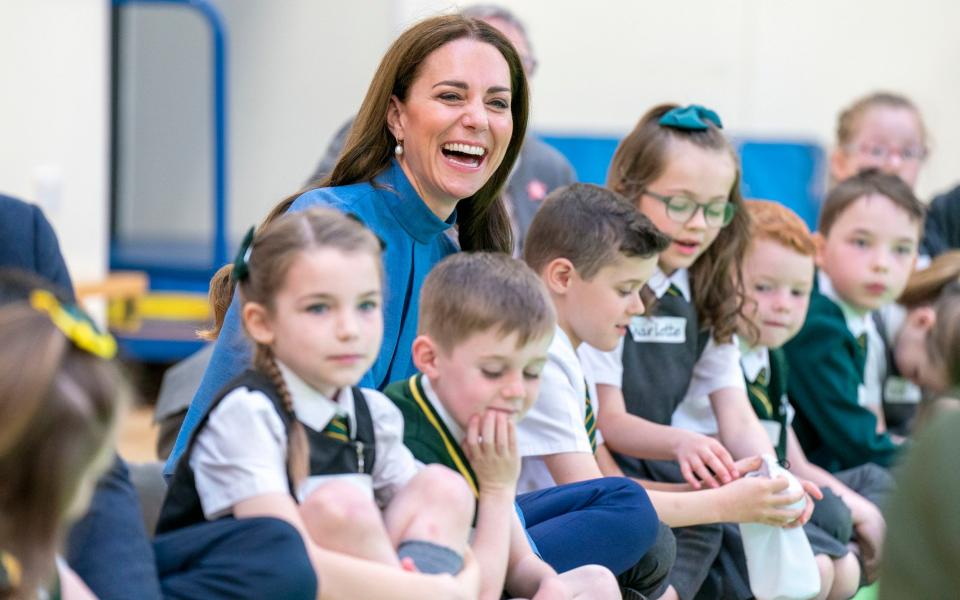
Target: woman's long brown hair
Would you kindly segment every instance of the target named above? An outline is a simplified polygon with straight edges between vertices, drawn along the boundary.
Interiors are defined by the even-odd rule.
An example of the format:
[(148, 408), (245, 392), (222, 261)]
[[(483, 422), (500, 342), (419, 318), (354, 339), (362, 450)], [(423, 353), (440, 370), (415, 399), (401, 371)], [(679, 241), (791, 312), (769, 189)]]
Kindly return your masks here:
[[(333, 187), (371, 181), (390, 164), (397, 141), (388, 128), (387, 116), (392, 96), (405, 102), (409, 90), (420, 73), (421, 65), (431, 53), (447, 43), (464, 38), (474, 39), (494, 46), (506, 60), (510, 72), (512, 97), (511, 104), (513, 131), (503, 160), (489, 180), (472, 196), (458, 202), (458, 236), (463, 250), (512, 251), (512, 232), (501, 194), (519, 154), (526, 132), (529, 108), (528, 85), (520, 59), (512, 45), (499, 31), (481, 20), (455, 14), (424, 19), (403, 32), (386, 52), (371, 83), (337, 163), (332, 172), (315, 187)], [(267, 217), (266, 222), (287, 211), (303, 190), (278, 204)]]
[[(465, 251), (494, 251), (512, 253), (513, 237), (508, 213), (501, 195), (520, 152), (526, 132), (529, 107), (528, 83), (518, 54), (511, 43), (497, 30), (481, 20), (456, 14), (429, 18), (414, 25), (401, 34), (386, 52), (375, 74), (333, 171), (319, 182), (284, 199), (271, 210), (260, 229), (287, 212), (297, 198), (310, 189), (341, 186), (371, 181), (390, 165), (397, 141), (388, 128), (387, 116), (392, 96), (404, 101), (424, 62), (431, 53), (447, 43), (464, 38), (474, 39), (494, 46), (507, 61), (511, 79), (513, 131), (503, 160), (488, 181), (472, 196), (461, 200), (457, 206), (458, 243)], [(228, 267), (223, 267), (212, 277), (209, 291), (211, 304), (216, 310), (212, 329), (199, 333), (205, 339), (215, 339), (223, 324), (222, 317), (230, 303), (233, 288)]]

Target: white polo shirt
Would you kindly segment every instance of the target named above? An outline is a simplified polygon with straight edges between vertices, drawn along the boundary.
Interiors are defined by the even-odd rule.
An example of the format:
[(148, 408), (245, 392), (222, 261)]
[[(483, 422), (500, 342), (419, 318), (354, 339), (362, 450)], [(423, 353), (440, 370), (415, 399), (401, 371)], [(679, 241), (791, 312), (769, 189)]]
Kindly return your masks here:
[[(212, 520), (231, 513), (234, 505), (243, 500), (268, 493), (289, 493), (286, 465), (287, 437), (284, 424), (269, 398), (261, 392), (241, 387), (228, 393), (211, 413), (207, 423), (198, 436), (189, 462), (195, 476), (196, 487), (205, 517)], [(403, 418), (398, 408), (385, 396), (376, 390), (362, 389), (373, 421), (376, 455), (372, 477), (363, 474), (308, 477), (297, 491), (301, 500), (319, 485), (333, 477), (347, 478), (370, 491), (381, 506), (386, 506), (398, 489), (407, 483), (417, 472), (416, 460), (403, 444)], [(344, 415), (350, 423), (351, 437), (356, 438), (356, 420), (352, 390), (348, 387), (341, 389), (333, 400), (327, 398), (280, 363), (298, 420), (315, 431), (322, 431), (336, 414)]]
[[(518, 450), (522, 458), (522, 465), (518, 488), (518, 494), (556, 486), (555, 482), (542, 459), (545, 455), (582, 452), (592, 454), (592, 450), (584, 424), (586, 408), (586, 389), (590, 390), (591, 405), (596, 419), (598, 412), (595, 384), (588, 381), (577, 355), (567, 335), (558, 327), (548, 351), (548, 361), (541, 374), (540, 392), (532, 408), (517, 425), (517, 436)], [(597, 429), (597, 444), (602, 443), (602, 437)]]

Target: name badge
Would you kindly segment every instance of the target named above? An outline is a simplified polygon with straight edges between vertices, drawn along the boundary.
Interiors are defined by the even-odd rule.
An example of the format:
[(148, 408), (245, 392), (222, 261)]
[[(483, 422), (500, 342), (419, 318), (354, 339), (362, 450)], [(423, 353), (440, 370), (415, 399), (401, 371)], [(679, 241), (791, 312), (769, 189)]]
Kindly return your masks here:
[(686, 318), (661, 316), (662, 317), (635, 317), (630, 321), (629, 329), (634, 341), (639, 342), (651, 342), (680, 344), (686, 342)]
[(901, 404), (915, 404), (920, 402), (922, 395), (920, 388), (905, 378), (891, 376), (885, 381), (884, 390), (884, 400), (889, 403)]

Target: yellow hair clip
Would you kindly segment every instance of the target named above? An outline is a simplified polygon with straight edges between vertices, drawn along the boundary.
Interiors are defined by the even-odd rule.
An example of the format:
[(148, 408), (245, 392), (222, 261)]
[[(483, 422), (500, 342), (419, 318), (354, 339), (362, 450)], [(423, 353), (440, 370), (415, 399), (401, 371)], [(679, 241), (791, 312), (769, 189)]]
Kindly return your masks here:
[(55, 326), (79, 348), (105, 359), (110, 359), (114, 357), (117, 351), (116, 340), (108, 333), (100, 333), (86, 315), (74, 306), (63, 306), (53, 294), (45, 290), (34, 290), (30, 296), (30, 303), (33, 308), (48, 315)]
[(19, 586), (22, 579), (22, 570), (20, 562), (10, 553), (0, 550), (0, 572), (6, 573), (6, 579), (11, 588), (15, 589)]

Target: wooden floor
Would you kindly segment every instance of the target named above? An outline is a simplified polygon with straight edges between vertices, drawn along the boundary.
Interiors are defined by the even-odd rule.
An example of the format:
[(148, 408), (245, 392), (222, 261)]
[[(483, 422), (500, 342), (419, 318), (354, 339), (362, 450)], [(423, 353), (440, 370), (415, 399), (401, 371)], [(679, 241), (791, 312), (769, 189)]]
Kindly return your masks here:
[(153, 406), (145, 405), (135, 407), (128, 411), (120, 426), (118, 434), (118, 445), (121, 456), (129, 462), (137, 463), (148, 462), (157, 460), (156, 451), (157, 428), (153, 421)]

